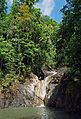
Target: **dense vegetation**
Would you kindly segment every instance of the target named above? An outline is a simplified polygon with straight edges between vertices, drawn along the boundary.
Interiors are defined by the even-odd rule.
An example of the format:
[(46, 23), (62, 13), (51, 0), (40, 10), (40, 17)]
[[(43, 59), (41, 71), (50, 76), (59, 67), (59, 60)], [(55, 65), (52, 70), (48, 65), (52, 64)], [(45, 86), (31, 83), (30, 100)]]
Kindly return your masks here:
[(47, 16), (42, 16), (42, 14), (39, 9), (35, 8), (33, 4), (40, 0), (14, 0), (11, 9), (10, 13), (7, 14), (7, 5), (6, 0), (1, 0), (0, 3), (0, 85), (5, 85), (6, 87), (12, 84), (14, 82), (12, 81), (20, 80), (24, 80), (24, 79), (27, 75), (31, 71), (35, 73), (40, 69), (43, 67), (48, 66), (53, 68), (57, 68), (63, 66), (67, 66), (71, 68), (71, 73), (72, 71), (73, 75), (80, 76), (81, 68), (81, 24), (81, 1), (79, 0), (67, 0), (67, 4), (64, 6), (62, 10), (61, 10), (64, 15), (62, 22), (59, 24), (55, 21), (51, 19)]
[(58, 36), (56, 44), (57, 53), (56, 57), (57, 61), (57, 66), (61, 66), (65, 65), (70, 67), (71, 69), (72, 70), (68, 73), (72, 73), (72, 75), (74, 75), (80, 78), (81, 76), (81, 1), (79, 0), (67, 0), (67, 4), (65, 5), (61, 11), (64, 15), (62, 22), (60, 26), (60, 29), (58, 33)]

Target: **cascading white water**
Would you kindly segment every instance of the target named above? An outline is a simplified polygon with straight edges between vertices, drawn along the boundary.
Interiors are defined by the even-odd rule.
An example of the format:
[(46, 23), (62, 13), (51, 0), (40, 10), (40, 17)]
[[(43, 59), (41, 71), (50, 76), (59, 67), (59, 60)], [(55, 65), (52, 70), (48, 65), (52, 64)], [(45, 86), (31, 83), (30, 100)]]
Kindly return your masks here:
[(44, 103), (43, 102), (40, 106), (36, 106), (39, 107), (45, 107)]
[(45, 78), (44, 80), (40, 80), (39, 83), (38, 83), (36, 88), (35, 89), (35, 95), (43, 100), (45, 99), (46, 93), (46, 88), (50, 82), (53, 76), (56, 75), (57, 72), (53, 71), (55, 72), (50, 72), (50, 75)]

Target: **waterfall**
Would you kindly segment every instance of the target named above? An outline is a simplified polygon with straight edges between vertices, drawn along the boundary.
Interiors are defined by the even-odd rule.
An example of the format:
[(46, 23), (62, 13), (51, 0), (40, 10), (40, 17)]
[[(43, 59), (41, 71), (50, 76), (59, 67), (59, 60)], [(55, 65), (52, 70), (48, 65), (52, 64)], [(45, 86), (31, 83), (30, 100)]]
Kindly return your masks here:
[(35, 89), (35, 95), (41, 99), (42, 100), (44, 100), (46, 95), (46, 89), (47, 87), (54, 75), (56, 75), (57, 72), (53, 71), (55, 72), (50, 72), (50, 75), (45, 78), (44, 80), (40, 80), (38, 83), (36, 88)]

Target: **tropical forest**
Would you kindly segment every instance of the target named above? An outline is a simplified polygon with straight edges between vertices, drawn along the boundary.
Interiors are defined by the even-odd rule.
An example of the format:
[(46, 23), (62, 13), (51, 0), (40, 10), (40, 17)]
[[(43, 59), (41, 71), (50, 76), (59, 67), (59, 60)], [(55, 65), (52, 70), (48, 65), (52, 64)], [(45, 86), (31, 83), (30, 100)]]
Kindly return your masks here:
[[(62, 19), (59, 23), (48, 15), (43, 15), (41, 9), (35, 6), (40, 0), (13, 0), (10, 9), (6, 0), (0, 0), (0, 119), (81, 119), (81, 0), (65, 0), (66, 4), (59, 10), (62, 14)], [(47, 0), (48, 2), (51, 0)]]

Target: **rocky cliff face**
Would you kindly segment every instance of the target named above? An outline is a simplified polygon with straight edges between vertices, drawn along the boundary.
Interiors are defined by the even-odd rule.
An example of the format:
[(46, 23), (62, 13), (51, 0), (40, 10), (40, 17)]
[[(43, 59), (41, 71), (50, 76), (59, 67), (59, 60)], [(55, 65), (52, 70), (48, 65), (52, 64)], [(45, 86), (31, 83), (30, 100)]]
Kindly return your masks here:
[(0, 108), (11, 107), (21, 107), (19, 106), (24, 107), (37, 106), (41, 104), (42, 102), (42, 100), (35, 95), (35, 88), (39, 82), (38, 77), (32, 73), (26, 78), (24, 83), (18, 83), (20, 82), (16, 83), (14, 81), (14, 85), (4, 91), (0, 90)]
[(47, 89), (47, 93), (44, 100), (46, 106), (60, 108), (65, 108), (67, 111), (72, 112), (77, 112), (81, 113), (81, 83), (76, 80), (75, 82), (75, 80), (71, 80), (69, 74), (68, 75), (64, 75), (64, 73), (62, 73), (68, 69), (64, 67), (65, 68), (61, 68), (54, 77), (49, 84), (48, 88)]
[(0, 108), (11, 107), (26, 107), (35, 106), (39, 106), (44, 103), (46, 106), (59, 108), (63, 108), (67, 110), (67, 111), (74, 112), (81, 112), (81, 83), (76, 80), (72, 80), (71, 81), (69, 73), (68, 75), (64, 75), (64, 71), (68, 70), (67, 69), (67, 67), (64, 67), (62, 68), (56, 72), (45, 72), (45, 74), (46, 78), (43, 80), (39, 80), (37, 76), (32, 73), (27, 77), (23, 83), (17, 82), (19, 83), (15, 83), (14, 81), (14, 85), (5, 90), (5, 91), (0, 88)]
[(18, 82), (18, 83), (16, 82), (15, 84), (15, 81), (12, 87), (11, 85), (8, 89), (4, 90), (0, 90), (0, 108), (11, 107), (21, 107), (19, 106), (23, 107), (38, 106), (39, 106), (45, 102), (42, 101), (44, 101), (47, 91), (47, 87), (49, 84), (54, 74), (55, 76), (56, 72), (47, 72), (46, 75), (47, 77), (43, 80), (39, 80), (37, 76), (32, 73), (30, 74), (29, 75), (25, 80), (23, 83)]

